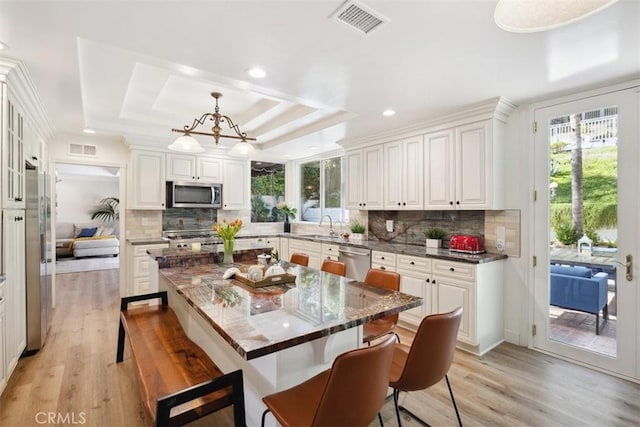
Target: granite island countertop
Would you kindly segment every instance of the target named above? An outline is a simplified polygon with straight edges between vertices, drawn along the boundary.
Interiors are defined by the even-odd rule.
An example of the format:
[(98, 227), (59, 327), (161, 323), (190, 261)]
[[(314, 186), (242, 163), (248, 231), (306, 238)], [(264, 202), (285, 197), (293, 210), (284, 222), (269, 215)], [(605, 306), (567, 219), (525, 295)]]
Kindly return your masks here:
[(159, 270), (160, 281), (174, 288), (202, 318), (218, 332), (240, 356), (247, 360), (253, 359), (361, 325), (369, 321), (416, 307), (424, 303), (421, 298), (398, 292), (372, 287), (347, 278), (281, 261), (280, 265), (297, 278), (295, 282), (256, 289), (233, 279), (222, 279), (222, 275), (229, 265), (207, 264), (189, 267), (164, 268)]

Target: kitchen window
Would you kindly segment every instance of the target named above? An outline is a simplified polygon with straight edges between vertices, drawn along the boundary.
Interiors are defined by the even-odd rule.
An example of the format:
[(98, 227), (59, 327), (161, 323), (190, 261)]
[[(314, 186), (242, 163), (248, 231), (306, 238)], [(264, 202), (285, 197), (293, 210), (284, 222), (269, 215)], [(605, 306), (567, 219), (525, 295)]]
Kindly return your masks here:
[(282, 221), (282, 217), (278, 218), (276, 206), (278, 202), (284, 201), (285, 189), (285, 171), (284, 164), (255, 161), (251, 161), (251, 222), (273, 222)]
[(342, 164), (343, 166), (342, 157), (333, 158), (309, 162), (301, 164), (300, 169), (300, 221), (319, 222), (324, 215), (328, 215), (335, 221), (343, 221)]

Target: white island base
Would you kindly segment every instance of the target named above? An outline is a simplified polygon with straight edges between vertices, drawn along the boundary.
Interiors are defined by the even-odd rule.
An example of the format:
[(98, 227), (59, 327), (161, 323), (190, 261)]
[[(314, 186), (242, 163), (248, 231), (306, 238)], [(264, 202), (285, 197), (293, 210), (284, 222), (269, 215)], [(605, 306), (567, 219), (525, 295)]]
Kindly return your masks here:
[[(245, 360), (232, 347), (198, 312), (188, 304), (184, 297), (178, 294), (173, 286), (166, 283), (166, 279), (160, 277), (159, 289), (168, 291), (169, 304), (176, 313), (187, 335), (204, 350), (219, 368), (226, 373), (239, 369), (243, 371), (246, 418), (248, 427), (260, 426), (262, 413), (266, 408), (261, 399), (265, 396), (294, 386), (329, 368), (337, 355), (362, 346), (362, 326), (352, 328), (250, 360)], [(277, 426), (274, 417), (267, 415), (265, 426)]]

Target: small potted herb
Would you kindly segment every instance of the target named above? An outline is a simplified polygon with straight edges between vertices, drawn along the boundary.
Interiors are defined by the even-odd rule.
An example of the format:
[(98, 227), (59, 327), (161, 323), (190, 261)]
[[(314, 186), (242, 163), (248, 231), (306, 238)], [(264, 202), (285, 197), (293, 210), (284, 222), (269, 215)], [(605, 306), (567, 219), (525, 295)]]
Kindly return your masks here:
[(428, 229), (424, 231), (426, 238), (426, 248), (440, 248), (442, 244), (442, 239), (446, 236), (446, 232), (440, 228), (433, 227)]
[(350, 227), (351, 233), (351, 237), (353, 240), (362, 241), (363, 239), (366, 228), (364, 224), (356, 220), (351, 223)]

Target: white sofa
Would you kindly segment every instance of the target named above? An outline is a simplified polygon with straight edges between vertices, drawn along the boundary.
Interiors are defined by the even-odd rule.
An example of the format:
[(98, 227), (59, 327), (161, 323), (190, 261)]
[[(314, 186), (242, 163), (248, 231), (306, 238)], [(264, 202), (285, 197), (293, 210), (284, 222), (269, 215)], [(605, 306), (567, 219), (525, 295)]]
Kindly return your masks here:
[[(63, 223), (56, 223), (56, 250), (57, 258), (68, 256), (80, 257), (97, 256), (118, 256), (120, 243), (117, 237), (118, 233), (118, 223)], [(97, 232), (94, 236), (85, 238), (77, 238), (83, 228), (97, 228)]]

